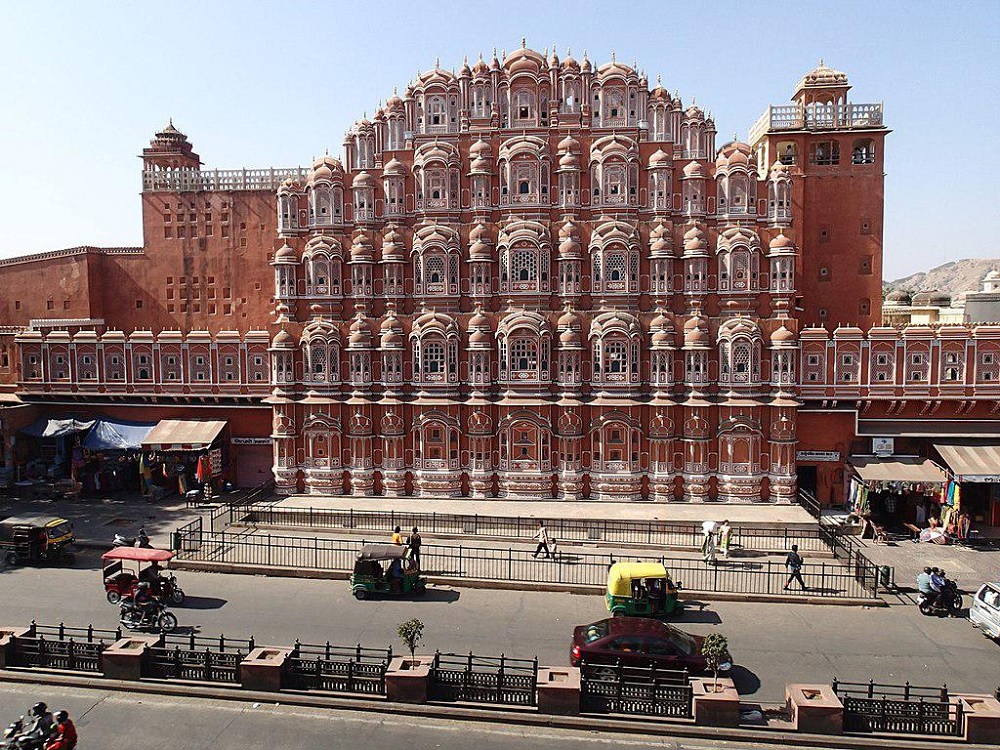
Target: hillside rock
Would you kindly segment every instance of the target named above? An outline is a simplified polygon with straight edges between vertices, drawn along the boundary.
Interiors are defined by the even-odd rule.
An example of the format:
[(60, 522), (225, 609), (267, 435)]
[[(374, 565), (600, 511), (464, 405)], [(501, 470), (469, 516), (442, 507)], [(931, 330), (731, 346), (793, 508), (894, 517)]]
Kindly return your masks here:
[(1000, 259), (964, 259), (944, 264), (928, 271), (915, 273), (883, 284), (884, 289), (902, 289), (914, 292), (924, 290), (937, 290), (955, 295), (971, 291), (978, 291), (981, 287), (981, 281), (987, 272), (1000, 267)]

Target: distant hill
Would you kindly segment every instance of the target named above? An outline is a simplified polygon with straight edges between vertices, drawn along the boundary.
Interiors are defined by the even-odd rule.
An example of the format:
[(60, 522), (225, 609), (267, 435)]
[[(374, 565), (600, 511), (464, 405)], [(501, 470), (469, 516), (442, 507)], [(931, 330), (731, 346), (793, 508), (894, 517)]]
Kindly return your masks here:
[(914, 292), (924, 290), (939, 290), (954, 295), (960, 293), (979, 290), (982, 278), (989, 271), (1000, 267), (1000, 259), (964, 259), (941, 265), (927, 272), (919, 272), (882, 284), (887, 289), (902, 289)]

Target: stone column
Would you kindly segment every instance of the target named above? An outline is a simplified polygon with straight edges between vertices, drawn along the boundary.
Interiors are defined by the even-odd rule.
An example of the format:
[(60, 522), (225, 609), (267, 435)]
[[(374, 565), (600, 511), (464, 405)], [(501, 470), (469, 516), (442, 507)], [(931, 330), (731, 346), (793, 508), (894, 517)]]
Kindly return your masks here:
[(792, 684), (786, 686), (786, 703), (795, 731), (815, 734), (838, 735), (843, 732), (843, 704), (830, 685)]
[(138, 681), (142, 676), (144, 662), (149, 648), (162, 645), (163, 640), (162, 636), (130, 635), (117, 641), (103, 651), (101, 660), (103, 673), (106, 678), (120, 680)]
[(539, 667), (537, 679), (537, 704), (538, 712), (542, 714), (571, 716), (578, 715), (580, 711), (581, 678), (579, 668), (573, 667)]
[(239, 670), (242, 687), (247, 689), (271, 692), (278, 692), (282, 686), (282, 678), (291, 649), (286, 648), (265, 646), (253, 649), (241, 663)]

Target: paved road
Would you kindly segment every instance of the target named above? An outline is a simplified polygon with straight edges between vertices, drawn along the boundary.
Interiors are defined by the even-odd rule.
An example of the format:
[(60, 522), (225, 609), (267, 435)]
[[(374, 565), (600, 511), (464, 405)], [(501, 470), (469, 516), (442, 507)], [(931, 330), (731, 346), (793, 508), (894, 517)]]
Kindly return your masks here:
[[(567, 664), (569, 635), (573, 626), (606, 616), (600, 596), (433, 587), (423, 599), (357, 602), (351, 595), (346, 582), (182, 572), (180, 581), (190, 597), (189, 606), (175, 609), (182, 626), (193, 627), (208, 635), (255, 636), (260, 643), (286, 644), (295, 640), (401, 648), (394, 631), (398, 623), (415, 616), (426, 623), (426, 640), (421, 649), (526, 657), (538, 656), (542, 664)], [(1000, 674), (1000, 647), (974, 630), (965, 619), (922, 618), (913, 605), (869, 609), (818, 605), (712, 602), (703, 607), (688, 605), (679, 625), (697, 634), (718, 630), (727, 635), (740, 669), (736, 675), (742, 692), (764, 702), (784, 702), (784, 682), (827, 682), (834, 676), (851, 681), (875, 678), (880, 681), (929, 685), (948, 684), (953, 690), (986, 691), (995, 688)], [(97, 552), (81, 554), (74, 567), (0, 569), (0, 625), (38, 622), (115, 627), (118, 610), (104, 600)]]
[(654, 746), (668, 750), (749, 750), (765, 746), (745, 742), (733, 743), (699, 739), (687, 740), (608, 733), (443, 720), (429, 718), (224, 701), (43, 686), (34, 691), (23, 685), (0, 685), (0, 721), (5, 723), (23, 713), (32, 700), (45, 700), (51, 707), (67, 709), (76, 720), (82, 750), (315, 750), (319, 748), (349, 748), (353, 750), (384, 750), (388, 748), (410, 748), (450, 750), (518, 750), (543, 747), (547, 750), (597, 750), (612, 747), (644, 749)]

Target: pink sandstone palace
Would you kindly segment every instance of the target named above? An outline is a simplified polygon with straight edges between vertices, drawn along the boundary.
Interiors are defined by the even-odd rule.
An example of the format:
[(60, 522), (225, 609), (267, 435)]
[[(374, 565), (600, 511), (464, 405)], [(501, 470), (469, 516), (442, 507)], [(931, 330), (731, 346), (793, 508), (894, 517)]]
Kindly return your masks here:
[(743, 503), (798, 503), (800, 485), (824, 505), (843, 503), (850, 457), (874, 455), (873, 439), (893, 438), (895, 454), (926, 459), (941, 436), (974, 440), (1000, 435), (1000, 325), (881, 327), (884, 126), (882, 105), (849, 101), (847, 75), (822, 64), (799, 81), (788, 105), (769, 106), (744, 141), (718, 143), (712, 115), (615, 58), (602, 65), (525, 48), (462, 66), (455, 74), (436, 65), (347, 131), (342, 159), (323, 155), (307, 169), (206, 170), (187, 138), (171, 123), (142, 152), (143, 247), (81, 247), (0, 261), (0, 378), (5, 382), (4, 461), (17, 461), (15, 433), (30, 422), (69, 415), (140, 421), (211, 419), (226, 423), (227, 478), (248, 487), (270, 478), (282, 494)]

